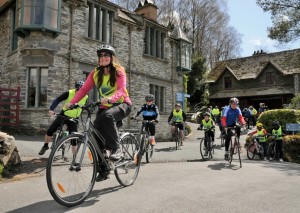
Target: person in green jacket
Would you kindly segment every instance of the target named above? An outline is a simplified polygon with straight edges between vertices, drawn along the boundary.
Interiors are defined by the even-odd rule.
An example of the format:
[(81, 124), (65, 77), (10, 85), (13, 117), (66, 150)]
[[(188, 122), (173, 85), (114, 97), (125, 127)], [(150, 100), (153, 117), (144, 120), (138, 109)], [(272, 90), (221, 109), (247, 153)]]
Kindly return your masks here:
[[(279, 122), (276, 120), (272, 122), (272, 127), (273, 127), (272, 131), (272, 135), (276, 137), (275, 140), (277, 144), (277, 148), (279, 153), (279, 162), (283, 162), (283, 139), (282, 141), (283, 132), (282, 127), (281, 127)], [(270, 156), (269, 161), (273, 160), (272, 156)]]
[[(54, 100), (50, 107), (48, 114), (51, 116), (55, 115), (54, 109), (57, 107), (60, 102), (64, 101), (64, 105), (62, 111), (61, 109), (60, 115), (62, 115), (67, 116), (67, 117), (76, 119), (77, 118), (81, 115), (82, 109), (80, 108), (69, 110), (65, 107), (65, 104), (69, 103), (75, 95), (78, 90), (83, 86), (84, 82), (85, 81), (76, 81), (75, 84), (75, 89), (72, 89), (65, 92)], [(44, 144), (39, 153), (39, 155), (43, 155), (49, 148), (48, 144), (52, 141), (52, 137), (55, 131), (60, 127), (62, 122), (65, 122), (68, 128), (69, 133), (73, 132), (77, 132), (77, 122), (76, 122), (69, 120), (64, 120), (60, 117), (56, 117), (56, 119), (55, 119), (47, 130), (45, 137), (45, 141)], [(85, 97), (80, 100), (78, 104), (83, 105), (85, 105), (87, 101), (88, 97), (87, 94)]]

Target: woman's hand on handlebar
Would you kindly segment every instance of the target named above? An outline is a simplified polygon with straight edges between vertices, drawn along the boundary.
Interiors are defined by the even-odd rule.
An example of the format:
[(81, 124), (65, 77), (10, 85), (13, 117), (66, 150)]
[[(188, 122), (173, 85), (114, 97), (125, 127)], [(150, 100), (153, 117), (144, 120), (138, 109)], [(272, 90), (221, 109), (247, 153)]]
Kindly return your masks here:
[(65, 106), (68, 110), (69, 109), (74, 105), (71, 103), (66, 103)]
[(49, 110), (48, 112), (50, 116), (54, 116), (56, 114), (53, 110)]

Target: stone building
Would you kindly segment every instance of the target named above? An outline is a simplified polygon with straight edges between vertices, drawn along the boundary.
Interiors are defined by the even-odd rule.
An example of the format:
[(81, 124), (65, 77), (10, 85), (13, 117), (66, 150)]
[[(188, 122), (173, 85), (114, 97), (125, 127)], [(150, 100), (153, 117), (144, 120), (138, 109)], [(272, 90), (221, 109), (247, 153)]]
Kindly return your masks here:
[[(50, 120), (47, 112), (52, 101), (63, 92), (71, 88), (76, 80), (84, 80), (88, 74), (94, 69), (97, 63), (96, 48), (102, 44), (111, 44), (116, 50), (118, 59), (126, 70), (129, 93), (133, 102), (133, 113), (144, 103), (144, 96), (149, 93), (154, 94), (161, 114), (161, 121), (158, 125), (157, 137), (163, 140), (171, 136), (167, 122), (167, 118), (176, 102), (176, 93), (183, 93), (183, 72), (189, 71), (191, 66), (190, 55), (190, 43), (180, 29), (175, 29), (173, 33), (167, 28), (157, 22), (157, 6), (151, 1), (140, 2), (134, 13), (105, 0), (53, 0), (49, 1), (45, 0), (0, 0), (0, 23), (1, 27), (0, 38), (0, 87), (11, 88), (21, 87), (20, 108), (20, 129), (29, 133), (42, 132), (48, 127)], [(97, 94), (94, 90), (89, 93), (90, 100), (97, 100)], [(125, 124), (131, 125), (129, 118)]]
[(290, 103), (291, 99), (300, 92), (300, 49), (296, 49), (288, 51), (278, 52), (268, 54), (259, 52), (258, 52), (250, 57), (239, 58), (231, 60), (219, 62), (213, 69), (208, 78), (210, 94), (210, 102), (219, 106), (227, 105), (230, 97), (235, 97), (239, 98), (241, 108), (248, 107), (251, 105), (258, 109), (261, 102), (266, 104), (270, 109), (283, 108), (284, 104)]

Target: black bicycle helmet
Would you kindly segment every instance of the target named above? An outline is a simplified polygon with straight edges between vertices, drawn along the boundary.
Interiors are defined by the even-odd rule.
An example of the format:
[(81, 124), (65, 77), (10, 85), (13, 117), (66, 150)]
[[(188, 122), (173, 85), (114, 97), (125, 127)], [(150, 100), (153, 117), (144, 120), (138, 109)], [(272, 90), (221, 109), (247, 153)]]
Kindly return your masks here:
[(234, 98), (230, 98), (229, 103), (231, 104), (232, 103), (236, 103), (238, 105), (239, 104), (239, 100), (237, 98), (233, 97)]
[(145, 96), (145, 100), (148, 101), (153, 101), (154, 100), (154, 96), (151, 94), (149, 94)]
[(84, 85), (84, 81), (77, 81), (76, 80), (75, 85), (76, 90), (78, 90)]
[(273, 128), (277, 130), (278, 128), (279, 130), (280, 123), (276, 120), (272, 122), (272, 124)]
[(182, 106), (178, 103), (176, 103), (175, 106), (176, 108), (177, 106), (180, 107)]
[(210, 113), (206, 112), (202, 115), (205, 116), (206, 116), (210, 117)]
[(111, 46), (107, 44), (103, 45), (101, 45), (97, 50), (97, 56), (100, 57), (100, 53), (105, 52), (107, 52), (114, 56), (116, 55), (115, 49)]

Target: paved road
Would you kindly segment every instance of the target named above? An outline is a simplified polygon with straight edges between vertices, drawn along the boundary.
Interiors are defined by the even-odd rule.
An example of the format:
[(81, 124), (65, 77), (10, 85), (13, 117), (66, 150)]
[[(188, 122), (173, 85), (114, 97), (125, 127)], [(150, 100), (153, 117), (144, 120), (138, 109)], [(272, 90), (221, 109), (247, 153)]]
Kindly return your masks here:
[[(243, 166), (240, 170), (237, 161), (231, 167), (223, 159), (224, 150), (216, 150), (214, 161), (200, 162), (199, 143), (195, 139), (201, 136), (201, 132), (194, 131), (187, 139), (181, 150), (174, 150), (175, 142), (165, 142), (157, 143), (155, 153), (154, 163), (142, 164), (138, 178), (132, 187), (121, 187), (113, 175), (107, 181), (96, 183), (93, 191), (86, 202), (76, 207), (68, 208), (61, 206), (54, 201), (48, 191), (44, 175), (37, 177), (29, 178), (13, 182), (0, 184), (0, 212), (98, 212), (100, 208), (102, 212), (181, 212), (284, 212), (300, 212), (300, 164), (268, 162), (258, 160), (250, 161), (245, 158), (245, 151), (243, 157)], [(38, 152), (42, 142), (29, 142), (21, 139), (17, 143), (22, 155)]]

